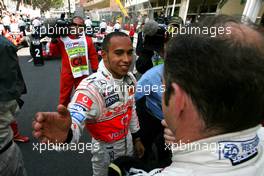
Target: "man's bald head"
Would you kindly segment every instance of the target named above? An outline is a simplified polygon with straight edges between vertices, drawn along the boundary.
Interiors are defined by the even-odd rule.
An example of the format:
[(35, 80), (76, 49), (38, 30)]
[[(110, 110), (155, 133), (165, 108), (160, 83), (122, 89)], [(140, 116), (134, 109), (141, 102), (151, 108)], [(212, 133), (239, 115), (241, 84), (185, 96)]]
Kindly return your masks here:
[(264, 40), (263, 35), (258, 32), (259, 28), (258, 26), (257, 26), (248, 19), (245, 17), (233, 17), (225, 15), (220, 15), (213, 18), (211, 17), (205, 17), (197, 26), (201, 28), (205, 26), (211, 28), (209, 27), (223, 28), (228, 29), (229, 32), (219, 34), (218, 30), (216, 37), (220, 39), (226, 39), (228, 40), (235, 45), (251, 46), (262, 51), (264, 50)]
[(264, 104), (264, 40), (261, 34), (257, 32), (256, 28), (250, 24), (245, 24), (234, 18), (227, 16), (216, 16), (207, 18), (196, 26), (202, 28), (219, 28), (221, 27), (228, 28), (228, 33), (217, 33), (214, 38), (209, 34), (190, 34), (178, 35), (168, 43), (165, 58), (165, 67), (164, 76), (166, 85), (165, 98), (165, 104), (168, 105), (170, 97), (173, 93), (171, 86), (172, 83), (177, 83), (189, 96), (196, 107), (199, 114), (205, 123), (207, 129), (211, 129), (226, 132), (232, 132), (241, 130), (256, 126), (263, 120), (264, 112), (263, 108)]

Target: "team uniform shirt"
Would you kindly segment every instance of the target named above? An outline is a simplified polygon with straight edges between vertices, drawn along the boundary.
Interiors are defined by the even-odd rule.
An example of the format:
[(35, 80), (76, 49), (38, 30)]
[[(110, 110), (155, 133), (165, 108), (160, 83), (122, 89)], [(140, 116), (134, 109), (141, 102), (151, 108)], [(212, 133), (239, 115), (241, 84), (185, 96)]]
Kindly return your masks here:
[(168, 167), (164, 169), (154, 169), (151, 173), (147, 173), (141, 170), (131, 168), (130, 172), (138, 173), (132, 176), (204, 176), (264, 176), (264, 128), (259, 126), (247, 130), (231, 133), (221, 135), (197, 141), (181, 147), (181, 148), (174, 145), (172, 148), (173, 149), (172, 164)]
[(72, 118), (72, 125), (73, 137), (72, 142), (78, 142), (84, 127), (88, 130), (92, 137), (92, 144), (99, 144), (99, 149), (92, 150), (93, 157), (92, 159), (94, 175), (106, 175), (108, 166), (113, 160), (122, 155), (133, 155), (133, 147), (131, 133), (135, 133), (138, 132), (139, 128), (138, 118), (135, 110), (134, 93), (136, 81), (132, 73), (129, 73), (121, 79), (114, 79), (109, 71), (107, 70), (102, 61), (101, 61), (97, 72), (84, 79), (77, 88), (71, 101), (68, 107)]

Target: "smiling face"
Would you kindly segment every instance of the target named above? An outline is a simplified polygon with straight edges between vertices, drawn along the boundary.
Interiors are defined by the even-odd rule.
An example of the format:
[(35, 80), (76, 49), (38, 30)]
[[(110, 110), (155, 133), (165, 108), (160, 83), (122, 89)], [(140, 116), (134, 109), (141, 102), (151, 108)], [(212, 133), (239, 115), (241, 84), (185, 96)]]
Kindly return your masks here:
[(132, 63), (133, 57), (133, 49), (130, 38), (125, 36), (115, 36), (111, 38), (109, 43), (108, 50), (103, 52), (102, 54), (105, 66), (110, 72), (113, 76), (115, 78), (119, 79), (126, 75)]

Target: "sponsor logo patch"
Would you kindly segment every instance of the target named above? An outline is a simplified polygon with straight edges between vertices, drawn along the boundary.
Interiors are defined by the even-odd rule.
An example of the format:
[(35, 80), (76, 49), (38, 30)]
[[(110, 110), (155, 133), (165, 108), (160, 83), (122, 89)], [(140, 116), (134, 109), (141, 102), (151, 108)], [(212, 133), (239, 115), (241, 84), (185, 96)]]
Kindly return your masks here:
[(108, 107), (119, 101), (119, 95), (117, 94), (114, 95), (109, 97), (105, 99), (106, 108), (107, 107)]
[(87, 96), (81, 93), (79, 93), (75, 102), (75, 103), (79, 104), (83, 106), (89, 110), (90, 110), (93, 103), (93, 101)]
[(71, 117), (77, 121), (81, 124), (85, 119), (85, 116), (83, 114), (76, 112), (70, 112)]
[(75, 111), (83, 112), (86, 112), (88, 109), (81, 105), (76, 103), (73, 104), (68, 108)]
[(258, 153), (258, 151), (259, 137), (256, 135), (257, 136), (252, 139), (251, 139), (244, 141), (224, 141), (218, 142), (220, 146), (219, 155), (219, 160), (225, 159), (229, 159), (231, 162), (233, 166), (240, 164), (249, 160), (255, 157)]

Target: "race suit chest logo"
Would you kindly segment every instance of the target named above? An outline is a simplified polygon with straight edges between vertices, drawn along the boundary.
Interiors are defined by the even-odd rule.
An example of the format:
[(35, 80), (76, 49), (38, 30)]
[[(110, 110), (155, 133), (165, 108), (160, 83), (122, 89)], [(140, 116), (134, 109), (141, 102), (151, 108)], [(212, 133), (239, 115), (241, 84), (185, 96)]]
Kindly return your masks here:
[(79, 93), (77, 96), (75, 103), (79, 104), (83, 106), (89, 110), (90, 110), (93, 103), (93, 101), (87, 96), (82, 93)]
[(219, 156), (219, 160), (225, 159), (229, 159), (231, 162), (233, 166), (240, 164), (249, 160), (255, 157), (258, 153), (258, 151), (259, 137), (256, 135), (257, 136), (252, 139), (251, 139), (244, 141), (226, 141), (218, 142), (220, 147)]
[(90, 133), (95, 139), (109, 143), (117, 141), (122, 139), (127, 135), (130, 122), (132, 115), (132, 109), (133, 108), (129, 107), (126, 112), (120, 115), (114, 117), (114, 118), (99, 122), (95, 123), (86, 123), (86, 126)]
[(119, 96), (120, 95), (116, 94), (114, 95), (113, 95), (105, 99), (106, 108), (107, 107), (108, 107), (119, 101)]
[(121, 126), (122, 124), (125, 128), (119, 131), (109, 134), (108, 136), (113, 140), (117, 138), (118, 140), (119, 136), (123, 136), (127, 134), (128, 129), (128, 125), (130, 120), (127, 114), (123, 116), (120, 121), (121, 122)]

